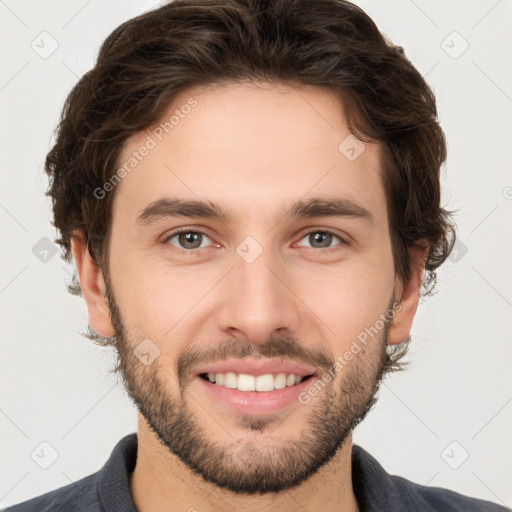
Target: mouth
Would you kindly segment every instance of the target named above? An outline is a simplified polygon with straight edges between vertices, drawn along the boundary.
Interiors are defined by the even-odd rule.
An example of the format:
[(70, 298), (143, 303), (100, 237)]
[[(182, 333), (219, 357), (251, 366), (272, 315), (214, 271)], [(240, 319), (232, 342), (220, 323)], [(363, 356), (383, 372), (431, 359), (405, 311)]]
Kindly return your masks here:
[(224, 372), (202, 372), (197, 374), (196, 383), (200, 386), (199, 396), (204, 396), (209, 407), (214, 406), (226, 407), (238, 414), (250, 415), (271, 414), (278, 413), (286, 409), (294, 408), (301, 405), (300, 397), (309, 387), (314, 385), (318, 377), (314, 374), (300, 375), (293, 373), (266, 373), (255, 375), (246, 373)]
[(292, 373), (268, 373), (260, 375), (254, 375), (246, 373), (225, 372), (209, 373), (199, 373), (198, 377), (217, 386), (245, 392), (268, 392), (296, 386), (305, 381), (313, 377), (314, 374), (304, 375), (300, 375)]
[(200, 392), (199, 396), (205, 396), (207, 403), (213, 407), (217, 405), (245, 415), (277, 413), (284, 409), (298, 406), (301, 394), (318, 379), (316, 372), (317, 368), (305, 362), (281, 359), (248, 358), (246, 359), (229, 359), (204, 365), (195, 369), (194, 376), (195, 385), (199, 386)]

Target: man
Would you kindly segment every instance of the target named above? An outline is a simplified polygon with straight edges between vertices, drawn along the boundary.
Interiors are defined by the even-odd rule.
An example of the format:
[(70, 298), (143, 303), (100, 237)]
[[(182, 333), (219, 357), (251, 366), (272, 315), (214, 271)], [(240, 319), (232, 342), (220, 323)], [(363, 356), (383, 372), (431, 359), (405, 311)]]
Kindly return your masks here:
[(46, 160), (55, 220), (66, 260), (74, 259), (79, 279), (69, 289), (83, 295), (88, 305), (91, 340), (116, 346), (119, 370), (129, 394), (139, 410), (138, 432), (121, 440), (102, 470), (81, 480), (8, 509), (18, 511), (310, 510), (337, 511), (497, 511), (505, 508), (440, 488), (426, 487), (387, 473), (371, 455), (352, 442), (352, 431), (374, 405), (382, 377), (401, 368), (421, 290), (429, 294), (435, 283), (435, 270), (447, 258), (455, 237), (449, 214), (440, 204), (439, 170), (447, 154), (432, 92), (400, 48), (386, 41), (371, 20), (355, 5), (337, 0), (274, 0), (178, 0), (120, 25), (104, 42), (96, 66), (81, 79), (66, 101), (56, 143)]

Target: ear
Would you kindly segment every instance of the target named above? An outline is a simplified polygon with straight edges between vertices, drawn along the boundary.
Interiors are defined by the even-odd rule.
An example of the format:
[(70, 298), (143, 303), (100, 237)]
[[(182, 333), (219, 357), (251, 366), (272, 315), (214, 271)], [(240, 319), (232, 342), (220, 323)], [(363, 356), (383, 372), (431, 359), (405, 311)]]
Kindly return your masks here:
[(115, 332), (112, 325), (108, 303), (105, 293), (106, 287), (102, 272), (99, 267), (90, 256), (87, 242), (84, 234), (82, 230), (74, 230), (71, 240), (71, 245), (73, 256), (77, 270), (80, 283), (87, 306), (89, 315), (89, 324), (93, 331), (101, 336), (108, 337), (113, 336)]
[(428, 246), (421, 249), (410, 249), (410, 253), (412, 260), (412, 266), (410, 280), (406, 283), (399, 282), (397, 288), (398, 292), (394, 302), (401, 304), (395, 310), (395, 315), (389, 332), (387, 341), (389, 345), (397, 344), (404, 340), (411, 332), (413, 322), (418, 306), (421, 288), (423, 282), (426, 258), (428, 257)]

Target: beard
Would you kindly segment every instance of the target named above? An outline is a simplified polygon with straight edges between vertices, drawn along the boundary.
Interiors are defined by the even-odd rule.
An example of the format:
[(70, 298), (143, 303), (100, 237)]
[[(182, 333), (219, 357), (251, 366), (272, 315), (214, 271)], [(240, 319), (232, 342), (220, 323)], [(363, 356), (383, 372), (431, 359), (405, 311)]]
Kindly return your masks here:
[[(335, 359), (324, 349), (309, 349), (300, 344), (293, 338), (274, 336), (264, 344), (255, 345), (239, 340), (228, 340), (212, 348), (188, 347), (178, 356), (174, 369), (157, 365), (158, 359), (146, 367), (134, 354), (134, 350), (141, 341), (131, 339), (125, 327), (110, 284), (106, 276), (106, 292), (114, 328), (119, 370), (127, 393), (162, 445), (176, 456), (194, 473), (202, 477), (205, 481), (238, 494), (254, 495), (280, 492), (297, 486), (312, 476), (332, 459), (356, 426), (363, 420), (377, 401), (377, 395), (386, 367), (386, 343), (390, 325), (387, 320), (380, 336), (376, 337), (351, 360), (306, 405), (296, 404), (304, 408), (305, 424), (294, 440), (287, 440), (277, 445), (265, 445), (265, 436), (255, 437), (254, 432), (274, 431), (278, 427), (276, 415), (237, 415), (238, 427), (246, 430), (254, 441), (248, 441), (240, 438), (222, 444), (212, 438), (189, 405), (201, 400), (188, 393), (189, 373), (197, 364), (229, 358), (270, 357), (302, 361), (327, 370), (334, 367)], [(176, 379), (180, 394), (170, 392), (165, 380)], [(206, 425), (216, 419), (208, 417)], [(317, 372), (319, 378), (325, 373)]]

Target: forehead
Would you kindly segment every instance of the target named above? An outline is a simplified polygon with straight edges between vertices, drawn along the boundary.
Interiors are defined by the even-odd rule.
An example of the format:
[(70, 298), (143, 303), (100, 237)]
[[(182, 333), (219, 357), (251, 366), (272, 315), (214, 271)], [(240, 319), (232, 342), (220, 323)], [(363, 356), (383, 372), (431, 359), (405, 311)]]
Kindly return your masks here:
[(341, 101), (325, 88), (292, 84), (238, 83), (191, 88), (178, 95), (157, 124), (144, 132), (138, 133), (127, 140), (119, 162), (128, 171), (116, 187), (115, 196), (116, 209), (120, 209), (134, 221), (138, 211), (149, 203), (162, 198), (178, 195), (182, 197), (207, 199), (223, 206), (235, 214), (249, 211), (268, 211), (309, 195), (338, 195), (377, 207), (384, 205), (384, 193), (380, 178), (379, 147), (375, 144), (362, 144), (351, 134), (347, 125)]

